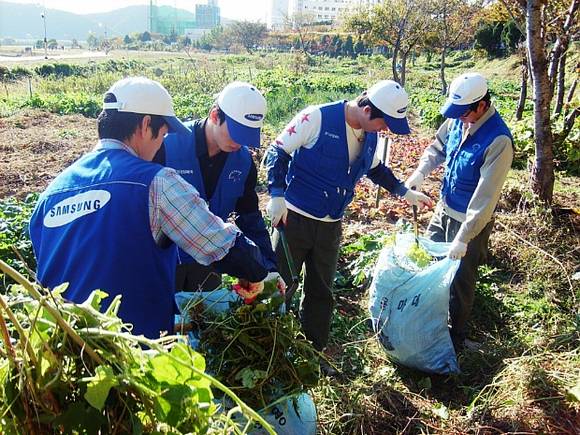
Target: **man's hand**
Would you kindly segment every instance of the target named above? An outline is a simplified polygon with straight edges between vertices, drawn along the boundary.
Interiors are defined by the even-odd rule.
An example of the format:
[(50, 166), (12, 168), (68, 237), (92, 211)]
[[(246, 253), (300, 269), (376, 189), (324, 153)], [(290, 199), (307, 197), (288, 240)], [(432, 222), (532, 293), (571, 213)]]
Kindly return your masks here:
[(409, 189), (403, 197), (409, 204), (413, 206), (424, 207), (432, 207), (433, 204), (430, 198), (426, 195), (420, 192)]
[(233, 290), (243, 299), (245, 304), (251, 304), (256, 298), (264, 289), (264, 285), (263, 281), (256, 283), (252, 283), (242, 279), (240, 279), (237, 284), (232, 286)]
[(467, 248), (467, 244), (456, 239), (454, 239), (447, 254), (449, 258), (455, 260), (459, 260), (463, 257), (465, 256)]
[(408, 189), (413, 190), (420, 190), (425, 178), (423, 174), (419, 171), (415, 170), (410, 177), (406, 180), (404, 184)]
[(273, 227), (277, 226), (281, 220), (286, 225), (287, 215), (288, 213), (284, 197), (272, 197), (268, 203), (266, 209), (271, 221)]
[(279, 290), (281, 295), (285, 295), (286, 289), (287, 288), (286, 284), (278, 272), (269, 272), (266, 278), (265, 277), (265, 281), (277, 281), (277, 287)]

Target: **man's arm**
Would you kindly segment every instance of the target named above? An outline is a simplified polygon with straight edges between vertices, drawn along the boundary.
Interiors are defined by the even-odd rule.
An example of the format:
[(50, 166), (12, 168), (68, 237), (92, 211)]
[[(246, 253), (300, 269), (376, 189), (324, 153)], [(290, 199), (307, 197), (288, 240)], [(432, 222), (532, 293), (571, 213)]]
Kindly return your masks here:
[(264, 162), (267, 172), (269, 193), (273, 197), (283, 197), (286, 189), (286, 183), (285, 179), (291, 159), (294, 152), (301, 147), (310, 148), (316, 143), (319, 135), (321, 123), (321, 114), (320, 109), (310, 106), (297, 114), (269, 147), (264, 158)]
[(263, 258), (258, 247), (241, 233), (234, 225), (226, 223), (209, 211), (206, 203), (200, 197), (196, 189), (179, 176), (173, 169), (163, 167), (154, 178), (149, 193), (149, 211), (152, 233), (156, 242), (161, 245), (167, 239), (171, 240), (201, 264), (206, 265), (214, 263), (219, 271), (253, 282), (262, 281), (267, 274)]
[(498, 136), (486, 150), (484, 162), (480, 170), (480, 176), (478, 184), (474, 193), (468, 205), (466, 213), (466, 219), (462, 224), (455, 238), (457, 240), (466, 244), (479, 234), (490, 220), (499, 199), (502, 188), (512, 163), (513, 157), (513, 150), (512, 143), (509, 137), (505, 136)]
[(277, 265), (276, 256), (272, 247), (270, 237), (263, 218), (262, 214), (259, 209), (259, 201), (256, 193), (257, 175), (257, 169), (252, 159), (249, 173), (246, 179), (245, 188), (243, 196), (238, 199), (235, 209), (237, 215), (236, 224), (244, 234), (258, 246), (265, 261), (265, 265), (268, 271), (277, 271)]
[(419, 162), (419, 164), (416, 170), (426, 177), (436, 168), (446, 161), (445, 143), (447, 142), (449, 120), (446, 120), (439, 128), (431, 145), (426, 148)]

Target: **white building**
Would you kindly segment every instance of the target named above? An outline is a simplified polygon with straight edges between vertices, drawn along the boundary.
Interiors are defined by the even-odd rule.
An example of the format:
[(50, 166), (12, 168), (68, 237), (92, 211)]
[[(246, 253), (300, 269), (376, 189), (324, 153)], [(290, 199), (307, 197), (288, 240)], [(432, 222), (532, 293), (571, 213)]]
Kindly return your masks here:
[(287, 26), (287, 24), (289, 13), (289, 0), (268, 0), (267, 7), (267, 16), (266, 23), (269, 29), (280, 30)]
[[(311, 15), (315, 21), (334, 21), (350, 9), (360, 6), (370, 6), (374, 4), (380, 3), (381, 0), (288, 0), (288, 15), (303, 14)], [(272, 3), (279, 3), (281, 1), (271, 0)]]

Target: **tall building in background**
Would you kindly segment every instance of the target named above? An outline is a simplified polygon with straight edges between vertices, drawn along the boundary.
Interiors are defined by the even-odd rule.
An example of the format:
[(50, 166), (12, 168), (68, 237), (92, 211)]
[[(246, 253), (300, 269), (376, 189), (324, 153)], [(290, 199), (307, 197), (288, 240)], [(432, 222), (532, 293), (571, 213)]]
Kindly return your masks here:
[(277, 30), (281, 30), (287, 26), (287, 20), (289, 9), (289, 0), (268, 0), (267, 9), (267, 13), (266, 24), (269, 29)]
[(220, 25), (220, 9), (217, 3), (217, 0), (209, 0), (207, 4), (195, 4), (196, 27), (203, 29), (211, 29)]
[[(334, 22), (342, 15), (348, 12), (348, 10), (360, 6), (371, 6), (380, 3), (382, 0), (288, 0), (288, 15), (303, 14), (311, 15), (315, 21)], [(272, 3), (281, 3), (275, 0), (271, 0)]]

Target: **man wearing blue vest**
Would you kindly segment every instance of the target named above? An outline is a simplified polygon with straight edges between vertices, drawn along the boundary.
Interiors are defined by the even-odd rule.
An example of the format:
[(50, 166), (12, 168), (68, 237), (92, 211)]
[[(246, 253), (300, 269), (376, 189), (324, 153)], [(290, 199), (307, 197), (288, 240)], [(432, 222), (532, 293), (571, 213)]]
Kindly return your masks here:
[[(206, 118), (187, 122), (188, 131), (184, 133), (170, 133), (164, 138), (164, 142), (153, 161), (172, 168), (197, 189), (203, 199), (207, 201), (211, 211), (225, 221), (235, 213), (235, 224), (261, 249), (268, 271), (272, 273), (267, 279), (273, 279), (276, 274), (276, 258), (272, 248), (270, 238), (258, 205), (258, 197), (256, 191), (257, 171), (248, 147), (260, 147), (260, 132), (266, 112), (266, 100), (254, 86), (248, 83), (238, 81), (228, 84), (220, 93)], [(221, 276), (212, 265), (206, 266), (200, 264), (184, 252), (180, 251), (180, 263), (177, 267), (176, 289), (185, 291), (212, 290), (221, 285)]]
[(427, 175), (438, 166), (445, 162), (445, 172), (442, 184), (441, 197), (427, 230), (427, 235), (434, 241), (451, 242), (448, 257), (462, 261), (450, 288), (450, 306), (451, 336), (457, 351), (464, 346), (471, 347), (475, 344), (466, 339), (466, 325), (473, 305), (478, 268), (486, 259), (488, 242), (493, 226), (493, 214), (513, 158), (513, 140), (509, 129), (491, 103), (486, 79), (478, 73), (467, 73), (456, 78), (450, 85), (448, 99), (440, 111), (447, 119), (437, 132), (435, 141), (424, 151), (418, 167), (405, 183), (407, 187), (419, 189)]
[(225, 272), (254, 283), (249, 286), (258, 291), (267, 272), (259, 249), (233, 225), (227, 224), (210, 212), (196, 190), (173, 170), (151, 162), (167, 131), (188, 132), (175, 116), (170, 94), (157, 82), (138, 76), (117, 81), (105, 95), (103, 109), (98, 119), (99, 142), (96, 147), (58, 175), (40, 197), (30, 221), (30, 234), (38, 265), (37, 276), (42, 285), (52, 288), (66, 282), (70, 283), (63, 296), (75, 302), (83, 302), (94, 289), (101, 289), (112, 296), (123, 295), (119, 315), (124, 321), (133, 325), (133, 333), (157, 339), (163, 331), (173, 332), (175, 264), (177, 255), (176, 244), (202, 264), (216, 263)]
[[(300, 318), (306, 336), (321, 351), (327, 344), (334, 302), (332, 288), (338, 257), (341, 233), (341, 220), (346, 208), (353, 198), (355, 185), (365, 174), (375, 183), (415, 205), (430, 205), (430, 199), (424, 194), (407, 189), (376, 156), (377, 132), (389, 129), (396, 134), (406, 134), (410, 132), (406, 116), (408, 96), (403, 87), (394, 81), (386, 80), (374, 85), (355, 100), (335, 102), (306, 108), (296, 116), (268, 149), (265, 160), (268, 173), (268, 186), (271, 197), (267, 208), (274, 226), (284, 224), (291, 255), (299, 271), (305, 264), (303, 293), (300, 306)], [(280, 242), (274, 240), (282, 276), (287, 282), (291, 275), (283, 260), (284, 254)]]

